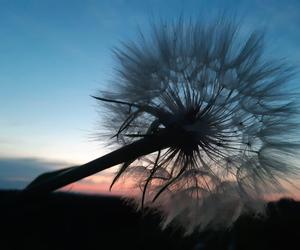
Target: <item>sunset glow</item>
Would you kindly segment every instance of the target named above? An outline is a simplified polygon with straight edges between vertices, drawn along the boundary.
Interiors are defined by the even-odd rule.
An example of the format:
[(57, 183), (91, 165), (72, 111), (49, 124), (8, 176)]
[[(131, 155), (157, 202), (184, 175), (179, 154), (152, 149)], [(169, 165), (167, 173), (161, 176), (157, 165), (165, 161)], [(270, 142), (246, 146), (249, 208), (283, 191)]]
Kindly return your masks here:
[[(147, 27), (152, 16), (172, 19), (182, 14), (189, 16), (197, 16), (203, 8), (209, 15), (221, 9), (237, 10), (240, 16), (245, 16), (245, 27), (250, 30), (257, 27), (267, 27), (267, 40), (271, 41), (268, 53), (275, 56), (284, 56), (300, 68), (300, 40), (298, 23), (300, 22), (300, 4), (296, 1), (279, 2), (257, 1), (225, 1), (178, 1), (134, 1), (130, 4), (125, 1), (76, 1), (71, 4), (67, 1), (35, 1), (7, 1), (0, 6), (0, 24), (3, 36), (0, 42), (1, 46), (0, 79), (1, 85), (0, 100), (1, 128), (0, 143), (0, 180), (1, 188), (23, 188), (37, 176), (43, 172), (82, 164), (97, 158), (111, 151), (107, 146), (107, 139), (101, 135), (103, 114), (92, 97), (100, 87), (110, 86), (114, 65), (111, 49), (118, 45), (120, 40), (136, 39), (136, 26)], [(135, 180), (126, 180), (126, 183), (117, 183), (110, 192), (109, 187), (116, 169), (112, 171), (95, 175), (66, 187), (62, 190), (69, 191), (115, 195), (132, 194)], [(300, 199), (299, 191), (295, 188), (289, 188), (293, 197)], [(296, 87), (300, 79), (298, 75), (293, 81)], [(270, 199), (275, 198), (270, 194)]]

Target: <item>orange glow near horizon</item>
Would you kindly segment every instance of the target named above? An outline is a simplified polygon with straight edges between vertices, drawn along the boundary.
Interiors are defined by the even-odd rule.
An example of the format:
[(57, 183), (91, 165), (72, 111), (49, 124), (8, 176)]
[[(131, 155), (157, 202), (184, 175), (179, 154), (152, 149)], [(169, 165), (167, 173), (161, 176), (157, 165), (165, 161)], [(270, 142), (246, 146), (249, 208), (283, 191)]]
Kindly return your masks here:
[(113, 173), (106, 173), (104, 176), (98, 175), (88, 177), (80, 181), (71, 184), (61, 189), (63, 191), (69, 192), (73, 192), (89, 194), (103, 195), (116, 196), (124, 196), (129, 197), (136, 196), (139, 190), (134, 187), (134, 180), (131, 178), (127, 178), (125, 182), (125, 180), (121, 180), (116, 183), (110, 191), (110, 186), (112, 182), (113, 178)]
[[(109, 188), (114, 176), (112, 173), (106, 173), (104, 176), (98, 175), (88, 177), (78, 182), (69, 185), (61, 189), (62, 191), (79, 193), (88, 194), (103, 195), (114, 196), (133, 197), (137, 197), (140, 191), (135, 185), (135, 180), (131, 177), (121, 180), (114, 185), (110, 192)], [(274, 201), (278, 200), (282, 198), (289, 198), (300, 201), (300, 193), (295, 186), (294, 188), (290, 188), (285, 192), (278, 194), (269, 194), (264, 196), (264, 199), (268, 201)]]
[[(139, 196), (141, 190), (136, 187), (136, 182), (133, 177), (121, 178), (113, 187), (111, 191), (109, 189), (113, 179), (114, 175), (113, 171), (106, 171), (102, 173), (104, 174), (100, 174), (88, 177), (78, 182), (69, 185), (60, 190), (64, 191), (80, 193), (86, 194), (105, 195), (112, 196), (135, 197)], [(282, 198), (289, 198), (300, 201), (300, 190), (295, 186), (288, 186), (286, 192), (270, 194), (264, 195), (264, 199), (268, 201), (274, 201), (278, 200)]]

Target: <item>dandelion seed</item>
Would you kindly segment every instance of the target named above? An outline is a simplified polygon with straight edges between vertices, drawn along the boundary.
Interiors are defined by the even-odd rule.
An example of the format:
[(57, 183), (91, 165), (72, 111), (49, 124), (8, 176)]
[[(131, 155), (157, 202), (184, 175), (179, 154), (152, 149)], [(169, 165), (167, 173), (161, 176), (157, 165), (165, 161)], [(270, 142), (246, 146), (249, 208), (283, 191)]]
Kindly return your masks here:
[[(292, 163), (299, 149), (297, 133), (298, 126), (296, 118), (298, 113), (297, 96), (285, 87), (293, 75), (293, 68), (279, 60), (270, 60), (264, 56), (263, 35), (259, 32), (252, 32), (247, 39), (238, 34), (238, 26), (233, 22), (221, 19), (209, 24), (202, 22), (185, 22), (181, 19), (175, 23), (164, 23), (153, 27), (152, 37), (141, 36), (140, 43), (127, 43), (114, 51), (117, 61), (117, 75), (108, 92), (101, 92), (96, 98), (107, 111), (106, 128), (111, 138), (121, 144), (122, 148), (83, 166), (42, 176), (31, 184), (26, 190), (43, 190), (50, 191), (104, 169), (122, 163), (112, 185), (122, 176), (134, 175), (138, 185), (141, 189), (141, 206), (155, 206), (167, 211), (164, 226), (174, 221), (184, 226), (189, 233), (196, 229), (221, 226), (226, 227), (231, 225), (243, 211), (263, 209), (262, 196), (270, 191), (275, 192), (281, 188), (280, 180), (288, 179), (299, 171)], [(146, 163), (141, 167), (140, 162)]]

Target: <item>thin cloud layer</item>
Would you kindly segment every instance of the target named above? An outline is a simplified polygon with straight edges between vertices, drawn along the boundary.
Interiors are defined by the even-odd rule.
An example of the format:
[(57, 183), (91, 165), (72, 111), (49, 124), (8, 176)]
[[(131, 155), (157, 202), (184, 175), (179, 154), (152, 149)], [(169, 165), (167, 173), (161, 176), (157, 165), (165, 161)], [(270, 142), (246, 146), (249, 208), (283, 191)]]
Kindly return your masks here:
[(61, 162), (52, 161), (48, 161), (43, 159), (33, 158), (0, 158), (0, 189), (21, 189), (23, 188), (38, 175), (46, 171), (49, 171), (67, 166), (67, 163)]
[[(66, 162), (56, 161), (51, 161), (43, 159), (35, 158), (0, 158), (0, 189), (22, 189), (26, 187), (30, 182), (40, 174), (45, 172), (63, 168), (67, 166), (71, 166), (72, 164)], [(91, 176), (80, 181), (69, 185), (62, 189), (63, 191), (68, 192), (93, 193), (91, 194), (122, 195), (128, 195), (128, 185), (120, 183), (112, 190), (110, 192), (109, 187), (114, 175), (112, 171), (106, 171), (102, 173), (97, 175)]]

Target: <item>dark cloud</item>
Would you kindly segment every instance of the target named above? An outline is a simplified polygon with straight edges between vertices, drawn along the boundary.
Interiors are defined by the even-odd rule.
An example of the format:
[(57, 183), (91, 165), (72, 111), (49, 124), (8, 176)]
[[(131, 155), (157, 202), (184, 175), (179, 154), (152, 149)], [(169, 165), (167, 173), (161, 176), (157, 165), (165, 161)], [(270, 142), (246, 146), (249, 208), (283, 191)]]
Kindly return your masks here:
[(0, 189), (19, 189), (23, 188), (31, 181), (40, 174), (44, 172), (53, 170), (68, 166), (67, 163), (51, 161), (47, 161), (42, 159), (32, 158), (0, 158)]

